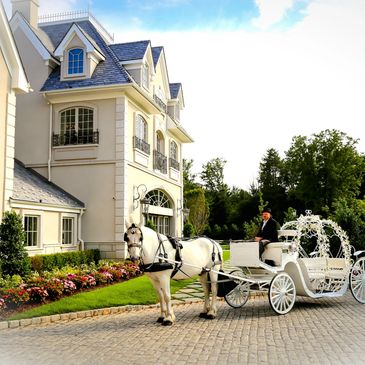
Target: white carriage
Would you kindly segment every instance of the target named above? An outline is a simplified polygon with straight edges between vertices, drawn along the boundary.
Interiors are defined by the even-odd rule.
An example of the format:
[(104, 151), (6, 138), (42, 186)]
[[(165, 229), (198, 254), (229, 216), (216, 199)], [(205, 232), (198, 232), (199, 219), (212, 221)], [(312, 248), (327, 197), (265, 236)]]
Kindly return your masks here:
[(268, 291), (268, 299), (273, 310), (279, 314), (286, 314), (293, 308), (297, 295), (314, 298), (331, 297), (336, 297), (344, 295), (349, 287), (355, 299), (360, 303), (365, 304), (365, 251), (354, 252), (345, 232), (336, 224), (329, 220), (321, 220), (320, 217), (307, 212), (306, 216), (300, 216), (297, 221), (286, 223), (279, 232), (279, 242), (268, 243), (260, 261), (259, 256), (259, 246), (257, 242), (234, 241), (230, 242), (230, 259), (231, 265), (239, 268), (227, 274), (222, 274), (219, 283), (220, 291), (226, 292), (224, 298), (229, 305), (235, 308), (242, 307), (247, 301), (251, 290)]

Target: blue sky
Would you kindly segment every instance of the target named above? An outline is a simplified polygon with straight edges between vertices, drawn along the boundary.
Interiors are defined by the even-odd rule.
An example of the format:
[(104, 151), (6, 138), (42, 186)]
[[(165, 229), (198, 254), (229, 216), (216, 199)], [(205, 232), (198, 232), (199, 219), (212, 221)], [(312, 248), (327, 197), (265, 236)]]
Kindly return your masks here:
[[(267, 149), (274, 148), (283, 156), (290, 146), (292, 138), (297, 135), (309, 136), (325, 129), (338, 129), (359, 140), (358, 147), (359, 152), (365, 153), (365, 110), (364, 106), (365, 88), (365, 0), (155, 0), (92, 0), (89, 5), (93, 14), (115, 38), (115, 42), (125, 42), (150, 39), (153, 46), (164, 45), (170, 82), (182, 82), (185, 100), (185, 108), (182, 113), (181, 123), (194, 139), (195, 143), (183, 146), (184, 157), (193, 159), (196, 172), (200, 171), (201, 165), (217, 156), (226, 159), (225, 178), (228, 184), (247, 189), (257, 176), (259, 164)], [(87, 9), (89, 1), (85, 0), (40, 0), (40, 14)], [(6, 9), (10, 14), (10, 0), (3, 0)]]

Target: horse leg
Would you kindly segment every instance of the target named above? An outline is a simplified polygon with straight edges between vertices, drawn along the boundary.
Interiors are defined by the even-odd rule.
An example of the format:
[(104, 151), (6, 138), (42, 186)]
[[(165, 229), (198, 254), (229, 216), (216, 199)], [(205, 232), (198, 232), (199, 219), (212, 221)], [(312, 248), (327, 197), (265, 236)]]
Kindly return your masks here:
[(153, 275), (149, 275), (150, 279), (155, 290), (158, 296), (160, 305), (160, 315), (157, 320), (158, 323), (163, 323), (163, 322), (166, 317), (166, 305), (163, 293), (159, 280), (158, 280), (154, 277), (151, 276)]
[(210, 305), (209, 300), (210, 289), (208, 281), (208, 275), (205, 271), (205, 273), (203, 273), (199, 276), (199, 280), (202, 286), (204, 293), (204, 303), (203, 310), (199, 315), (199, 317), (203, 318), (207, 318), (207, 313), (208, 313), (210, 309)]
[(209, 274), (211, 285), (210, 284), (211, 291), (211, 295), (210, 308), (207, 314), (207, 318), (209, 319), (213, 319), (216, 317), (217, 313), (217, 292), (218, 288), (217, 286), (218, 274), (214, 272), (210, 271)]
[(163, 321), (162, 324), (167, 326), (168, 325), (172, 325), (175, 320), (175, 316), (173, 310), (171, 301), (170, 282), (170, 274), (171, 274), (170, 270), (160, 273), (162, 274), (160, 280), (161, 287), (164, 299), (164, 301), (166, 305), (166, 316)]

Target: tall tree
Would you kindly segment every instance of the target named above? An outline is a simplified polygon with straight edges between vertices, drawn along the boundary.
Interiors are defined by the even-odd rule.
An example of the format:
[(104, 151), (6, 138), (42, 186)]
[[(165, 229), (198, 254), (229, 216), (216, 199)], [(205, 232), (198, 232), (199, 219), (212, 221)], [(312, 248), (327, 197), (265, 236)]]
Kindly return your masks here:
[(269, 148), (260, 163), (259, 170), (259, 175), (258, 179), (259, 187), (262, 193), (264, 200), (269, 202), (269, 204), (275, 214), (276, 218), (281, 222), (284, 216), (284, 212), (287, 208), (287, 197), (283, 180), (283, 162), (278, 153), (274, 148)]
[(209, 206), (210, 213), (209, 222), (211, 229), (215, 224), (221, 227), (227, 223), (227, 219), (229, 208), (229, 193), (228, 186), (224, 182), (224, 168), (226, 161), (221, 158), (214, 158), (203, 165), (200, 176), (202, 180)]
[(192, 171), (193, 165), (193, 161), (192, 159), (188, 160), (187, 159), (183, 159), (183, 179), (184, 191), (188, 191), (192, 189), (194, 189), (200, 185), (196, 182), (197, 174), (193, 173)]
[(325, 130), (318, 134), (314, 134), (312, 138), (297, 136), (293, 138), (292, 144), (286, 154), (285, 164), (285, 180), (289, 191), (289, 195), (301, 203), (303, 208), (310, 209), (317, 213), (325, 212), (325, 207), (331, 207), (333, 202), (340, 198), (351, 199), (359, 194), (365, 168), (363, 157), (356, 151), (356, 145), (358, 141), (353, 139), (342, 132), (335, 130)]
[(224, 167), (227, 161), (221, 158), (214, 158), (203, 165), (202, 170), (200, 176), (203, 181), (203, 184), (206, 190), (210, 192), (218, 192), (223, 190), (227, 190), (227, 186), (224, 182)]
[(196, 188), (190, 190), (185, 193), (186, 205), (190, 209), (189, 216), (189, 220), (194, 227), (195, 233), (200, 236), (204, 231), (208, 223), (209, 211), (209, 207), (205, 197), (204, 189), (200, 188)]

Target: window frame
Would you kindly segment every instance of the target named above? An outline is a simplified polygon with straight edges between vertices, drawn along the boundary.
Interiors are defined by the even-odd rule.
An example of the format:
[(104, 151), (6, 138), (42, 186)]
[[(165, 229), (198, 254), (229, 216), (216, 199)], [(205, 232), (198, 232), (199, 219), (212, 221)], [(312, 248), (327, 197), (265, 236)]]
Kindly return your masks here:
[[(66, 74), (70, 77), (81, 76), (85, 75), (86, 63), (85, 50), (82, 48), (78, 46), (79, 47), (74, 47), (67, 50), (67, 65), (66, 63), (67, 70)], [(82, 52), (82, 59), (80, 56), (77, 62), (81, 63), (82, 69), (82, 71), (80, 72), (70, 72), (70, 62), (76, 63), (75, 62), (77, 61), (71, 61), (70, 59), (71, 53), (72, 51), (76, 51), (78, 50)], [(77, 66), (78, 70), (80, 67), (81, 66)]]
[[(25, 241), (24, 243), (25, 247), (31, 249), (40, 247), (41, 227), (41, 217), (39, 214), (28, 212), (30, 213), (24, 213), (23, 218), (23, 224), (25, 235)], [(35, 218), (36, 220), (37, 226), (35, 231), (31, 230), (32, 231), (27, 230), (26, 221), (27, 218)], [(36, 243), (36, 244), (29, 245), (28, 242), (28, 235), (29, 231), (31, 233), (35, 233)]]
[[(68, 144), (67, 142), (52, 145), (58, 147), (73, 146), (83, 146), (98, 145), (98, 136), (94, 135), (98, 132), (96, 120), (96, 108), (88, 105), (74, 105), (58, 110), (57, 112), (58, 118), (57, 127), (58, 135), (61, 142), (63, 138), (69, 138)], [(73, 125), (69, 130), (70, 132), (70, 136), (66, 136), (68, 125)], [(82, 133), (80, 134), (81, 131), (88, 131), (87, 134)], [(70, 121), (66, 118), (73, 118), (75, 120)], [(87, 141), (84, 143), (79, 141), (83, 140), (83, 139)], [(70, 116), (66, 114), (70, 112)], [(88, 124), (89, 128), (85, 128)], [(90, 117), (85, 119), (85, 116)]]
[[(74, 245), (75, 243), (75, 221), (74, 217), (68, 216), (62, 216), (61, 220), (62, 224), (61, 229), (61, 244), (64, 245)], [(66, 220), (71, 221), (71, 225), (70, 230), (65, 230), (65, 226), (64, 223)], [(65, 234), (67, 234), (69, 242), (65, 242)]]

